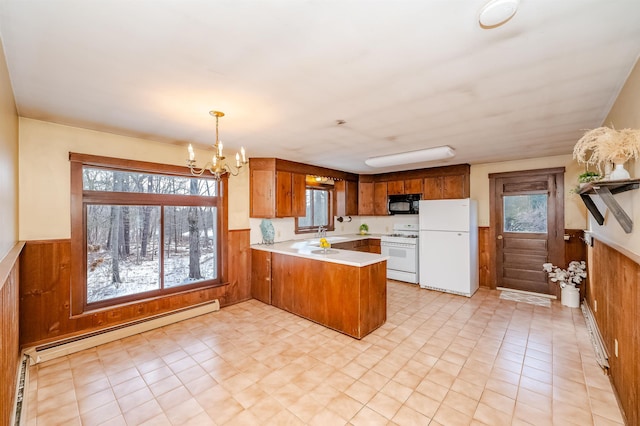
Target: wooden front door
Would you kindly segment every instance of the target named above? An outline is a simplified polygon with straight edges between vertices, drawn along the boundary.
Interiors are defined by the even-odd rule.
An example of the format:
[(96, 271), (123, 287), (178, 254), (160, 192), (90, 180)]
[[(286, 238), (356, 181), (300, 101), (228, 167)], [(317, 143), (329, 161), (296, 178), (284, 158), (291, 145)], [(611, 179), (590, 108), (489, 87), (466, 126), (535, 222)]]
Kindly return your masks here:
[(564, 227), (564, 168), (490, 174), (491, 192), (491, 235), (495, 244), (495, 282), (497, 287), (544, 294), (556, 294), (556, 286), (548, 280), (541, 266), (547, 262), (564, 266), (564, 247), (563, 243)]

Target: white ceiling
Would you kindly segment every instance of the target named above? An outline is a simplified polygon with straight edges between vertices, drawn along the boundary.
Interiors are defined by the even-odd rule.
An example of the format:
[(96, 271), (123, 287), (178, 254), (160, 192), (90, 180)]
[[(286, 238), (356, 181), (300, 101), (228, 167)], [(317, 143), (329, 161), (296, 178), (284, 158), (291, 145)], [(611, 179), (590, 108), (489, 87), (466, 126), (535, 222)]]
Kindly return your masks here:
[[(522, 0), (515, 16), (501, 28), (483, 29), (477, 24), (478, 13), (487, 0), (135, 0), (0, 0), (0, 30), (18, 110), (21, 116), (172, 143), (209, 145), (214, 141), (215, 121), (207, 112), (214, 109), (227, 113), (220, 121), (220, 136), (228, 155), (243, 145), (250, 156), (271, 156), (359, 173), (373, 173), (461, 163), (482, 163), (569, 153), (584, 129), (600, 126), (640, 53), (640, 0)], [(447, 162), (411, 164), (377, 170), (363, 164), (368, 157), (409, 151), (446, 144), (452, 146), (458, 155)]]

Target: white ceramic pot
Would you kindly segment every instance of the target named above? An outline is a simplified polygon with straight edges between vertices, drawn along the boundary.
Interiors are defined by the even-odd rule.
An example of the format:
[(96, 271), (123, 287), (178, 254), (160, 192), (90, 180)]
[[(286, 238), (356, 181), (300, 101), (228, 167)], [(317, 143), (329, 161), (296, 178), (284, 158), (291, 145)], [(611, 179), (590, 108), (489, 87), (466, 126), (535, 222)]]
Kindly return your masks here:
[(567, 285), (561, 289), (561, 301), (562, 305), (572, 308), (578, 308), (580, 305), (580, 290), (572, 285)]
[(622, 163), (616, 163), (615, 168), (611, 173), (610, 176), (610, 180), (619, 180), (630, 179), (630, 175), (628, 171), (624, 168), (624, 164)]

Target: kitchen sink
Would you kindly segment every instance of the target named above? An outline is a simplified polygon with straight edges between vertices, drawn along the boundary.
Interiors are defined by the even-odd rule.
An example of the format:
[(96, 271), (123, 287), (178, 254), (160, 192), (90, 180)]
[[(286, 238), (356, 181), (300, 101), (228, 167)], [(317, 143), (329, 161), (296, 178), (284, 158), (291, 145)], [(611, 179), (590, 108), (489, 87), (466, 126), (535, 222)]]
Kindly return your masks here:
[(337, 250), (333, 249), (329, 249), (325, 250), (326, 249), (319, 249), (315, 250), (312, 250), (311, 253), (314, 254), (320, 254), (324, 255), (325, 254), (327, 255), (332, 254), (336, 254), (341, 253)]

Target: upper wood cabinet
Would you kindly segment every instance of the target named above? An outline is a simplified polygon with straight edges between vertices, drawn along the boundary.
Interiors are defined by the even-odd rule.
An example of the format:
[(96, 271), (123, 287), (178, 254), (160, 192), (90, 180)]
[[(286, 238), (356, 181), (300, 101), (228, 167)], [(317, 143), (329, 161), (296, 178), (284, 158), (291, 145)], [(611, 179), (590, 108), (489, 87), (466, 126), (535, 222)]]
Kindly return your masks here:
[(405, 184), (404, 180), (399, 180), (395, 181), (391, 181), (387, 182), (387, 194), (390, 195), (399, 195), (407, 193), (405, 190)]
[(358, 182), (347, 180), (340, 180), (335, 182), (336, 208), (336, 216), (347, 216), (358, 215)]
[(292, 213), (291, 211), (293, 217), (304, 217), (306, 214), (306, 175), (297, 173), (292, 173), (292, 199), (291, 203), (292, 207)]
[(276, 164), (275, 159), (258, 159), (251, 159), (250, 168), (250, 217), (261, 218), (305, 216), (306, 210), (306, 198), (305, 194), (306, 188), (305, 179), (306, 175), (287, 171), (276, 170)]
[(422, 194), (423, 190), (422, 189), (423, 184), (423, 180), (419, 178), (415, 179), (412, 179), (404, 180), (404, 193), (407, 194)]
[(438, 199), (449, 199), (468, 198), (469, 194), (468, 175), (449, 175), (445, 176), (426, 177), (423, 182), (423, 199), (427, 200)]
[(443, 176), (443, 194), (442, 198), (448, 199), (469, 198), (469, 188), (467, 182), (466, 176), (462, 175), (454, 175), (450, 176)]
[(278, 171), (276, 174), (276, 217), (292, 217), (292, 174), (289, 172), (284, 172)]
[(374, 215), (374, 182), (359, 182), (358, 187), (359, 192), (358, 199), (358, 215)]
[(260, 170), (250, 169), (250, 217), (257, 217), (270, 218), (275, 217), (275, 172), (272, 170)]
[(435, 177), (428, 177), (424, 179), (423, 186), (422, 199), (427, 200), (442, 199), (442, 176), (437, 176)]
[(374, 185), (374, 215), (388, 215), (388, 211), (387, 202), (388, 200), (387, 195), (387, 182), (376, 182)]

